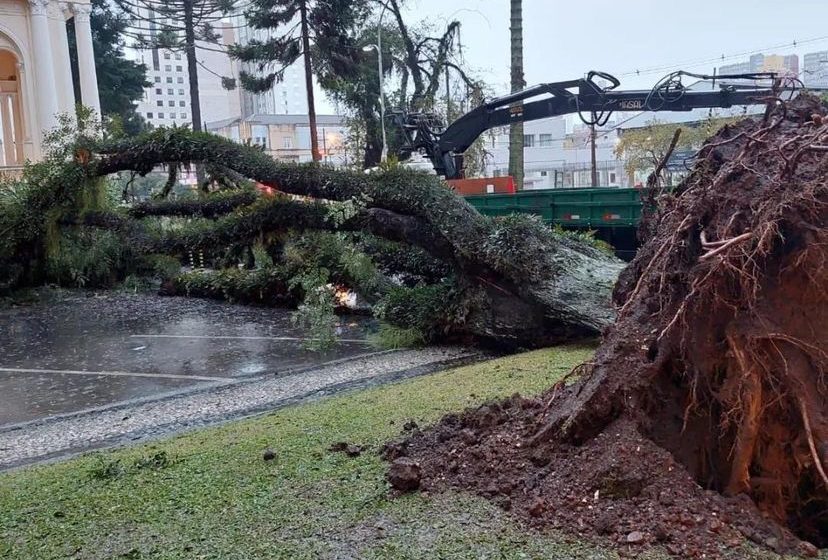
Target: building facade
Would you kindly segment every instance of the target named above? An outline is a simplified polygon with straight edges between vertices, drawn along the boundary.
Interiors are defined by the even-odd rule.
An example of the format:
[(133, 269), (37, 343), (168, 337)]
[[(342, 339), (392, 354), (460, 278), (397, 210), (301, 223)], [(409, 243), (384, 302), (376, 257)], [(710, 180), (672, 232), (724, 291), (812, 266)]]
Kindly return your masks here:
[[(182, 51), (155, 48), (147, 49), (132, 48), (129, 52), (132, 58), (145, 64), (148, 69), (147, 78), (151, 85), (145, 89), (144, 96), (137, 104), (137, 110), (148, 123), (154, 126), (186, 125), (192, 123), (192, 105), (189, 87), (189, 74), (185, 55)], [(222, 78), (238, 79), (237, 64), (221, 49), (236, 42), (233, 26), (228, 22), (215, 25), (215, 30), (220, 36), (219, 45), (204, 45), (205, 48), (197, 48), (199, 93), (202, 123), (230, 118), (240, 114), (240, 93), (236, 90), (228, 90), (223, 87)], [(152, 39), (157, 33), (154, 22), (138, 20), (135, 24), (139, 31)]]
[(828, 88), (828, 51), (819, 51), (821, 52), (808, 53), (803, 56), (803, 69), (802, 78), (806, 87), (819, 88)]
[[(284, 70), (280, 80), (276, 81), (268, 91), (257, 93), (241, 91), (241, 116), (248, 117), (255, 115), (292, 115), (308, 113), (308, 104), (305, 83), (305, 67), (302, 58)], [(243, 16), (239, 16), (234, 19), (238, 33), (239, 44), (246, 45), (252, 40), (267, 41), (272, 36), (272, 31), (255, 29), (247, 25)], [(260, 74), (254, 66), (246, 63), (241, 63), (240, 69), (254, 75)]]
[[(590, 129), (584, 125), (574, 126), (572, 132), (567, 132), (567, 118), (559, 117), (524, 123), (524, 189), (592, 187), (592, 166)], [(599, 129), (596, 134), (596, 166), (598, 173), (598, 186), (622, 187), (627, 185), (622, 162), (615, 157), (614, 149), (618, 139), (617, 131), (608, 123), (605, 129)], [(509, 129), (495, 130), (485, 140), (485, 148), (489, 154), (485, 172), (487, 176), (508, 176), (509, 158)]]
[[(309, 118), (307, 114), (275, 114), (263, 115), (255, 114), (248, 117), (227, 119), (223, 121), (208, 123), (206, 130), (240, 143), (248, 143), (259, 146), (276, 160), (299, 163), (312, 161)], [(317, 127), (319, 146), (323, 162), (337, 166), (345, 165), (348, 160), (345, 147), (346, 127), (343, 117), (335, 115), (317, 115)]]
[[(91, 6), (88, 1), (62, 2), (47, 0), (0, 0), (0, 174), (14, 174), (27, 161), (41, 158), (44, 133), (55, 126), (61, 113), (74, 114), (76, 103), (80, 102), (100, 113), (100, 108), (90, 22)], [(81, 99), (76, 101), (71, 71), (67, 25), (73, 25), (76, 33)]]
[(800, 71), (798, 55), (773, 55), (757, 54), (751, 56), (748, 61), (728, 65), (724, 65), (718, 68), (718, 74), (737, 74), (763, 72), (774, 72), (782, 76), (789, 77), (798, 77)]

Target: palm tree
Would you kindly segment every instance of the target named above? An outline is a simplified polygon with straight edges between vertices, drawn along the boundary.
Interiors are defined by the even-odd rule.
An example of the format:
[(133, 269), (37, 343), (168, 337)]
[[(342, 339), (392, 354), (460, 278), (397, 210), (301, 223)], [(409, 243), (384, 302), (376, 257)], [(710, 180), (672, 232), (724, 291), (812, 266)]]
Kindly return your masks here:
[[(511, 37), (511, 92), (517, 92), (525, 88), (523, 64), (522, 4), (522, 0), (511, 0), (511, 23), (510, 27)], [(510, 124), (510, 133), (509, 173), (513, 178), (518, 189), (523, 189), (524, 171), (524, 127), (522, 122)], [(523, 105), (519, 101), (516, 105)]]

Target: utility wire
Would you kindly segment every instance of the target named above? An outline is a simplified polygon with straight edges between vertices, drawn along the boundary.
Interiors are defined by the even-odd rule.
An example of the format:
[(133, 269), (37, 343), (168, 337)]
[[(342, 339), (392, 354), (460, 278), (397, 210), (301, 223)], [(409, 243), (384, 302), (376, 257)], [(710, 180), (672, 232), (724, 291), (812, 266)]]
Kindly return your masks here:
[(776, 49), (787, 48), (791, 47), (794, 48), (804, 45), (820, 42), (828, 40), (828, 35), (806, 39), (801, 41), (795, 40), (737, 53), (712, 57), (692, 59), (681, 62), (631, 70), (617, 75), (622, 76), (637, 76), (661, 73), (676, 69), (702, 66), (735, 59), (762, 53)]

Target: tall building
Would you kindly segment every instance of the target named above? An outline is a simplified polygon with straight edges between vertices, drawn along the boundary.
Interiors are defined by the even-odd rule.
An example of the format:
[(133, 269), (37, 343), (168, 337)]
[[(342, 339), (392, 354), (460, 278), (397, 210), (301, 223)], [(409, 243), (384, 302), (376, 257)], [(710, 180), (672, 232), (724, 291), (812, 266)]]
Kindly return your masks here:
[[(284, 69), (281, 80), (275, 82), (270, 90), (260, 93), (241, 91), (241, 113), (244, 118), (256, 114), (264, 114), (269, 115), (308, 114), (308, 105), (305, 84), (304, 63), (301, 58), (297, 62)], [(247, 25), (243, 16), (239, 16), (233, 20), (238, 30), (238, 43), (245, 46), (252, 40), (267, 41), (272, 35), (272, 31), (254, 29)], [(242, 62), (239, 68), (256, 76), (257, 70), (251, 65)]]
[[(192, 107), (189, 89), (189, 75), (186, 58), (182, 52), (156, 48), (148, 49), (132, 48), (131, 56), (147, 65), (150, 85), (144, 92), (144, 96), (138, 103), (138, 110), (148, 123), (155, 126), (185, 125), (192, 123)], [(236, 63), (212, 44), (196, 50), (198, 61), (198, 75), (202, 123), (238, 116), (240, 112), (240, 96), (237, 90), (226, 90), (222, 84), (222, 77), (237, 78)], [(229, 23), (215, 25), (220, 37), (220, 47), (236, 43), (233, 26)], [(157, 32), (155, 23), (139, 20), (135, 26), (152, 39)]]
[(828, 88), (828, 51), (819, 51), (821, 52), (808, 53), (803, 56), (803, 73), (802, 78), (805, 86), (809, 87)]
[(773, 55), (757, 54), (751, 56), (748, 61), (741, 62), (722, 66), (718, 68), (718, 73), (722, 75), (727, 74), (737, 74), (763, 72), (774, 72), (783, 76), (794, 77), (799, 77), (799, 60), (798, 55)]

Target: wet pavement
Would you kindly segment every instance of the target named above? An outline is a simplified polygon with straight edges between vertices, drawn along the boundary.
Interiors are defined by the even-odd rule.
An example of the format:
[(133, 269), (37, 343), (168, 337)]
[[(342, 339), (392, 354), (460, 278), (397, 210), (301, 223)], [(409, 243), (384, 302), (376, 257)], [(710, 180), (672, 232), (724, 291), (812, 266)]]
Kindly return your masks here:
[(72, 292), (47, 303), (0, 310), (0, 427), (137, 399), (148, 398), (195, 388), (225, 385), (247, 377), (279, 374), (341, 358), (368, 353), (372, 350), (364, 341), (366, 321), (350, 318), (343, 320), (340, 345), (325, 354), (304, 349), (305, 333), (291, 325), (289, 310), (246, 307), (205, 300), (111, 293), (100, 295)]

